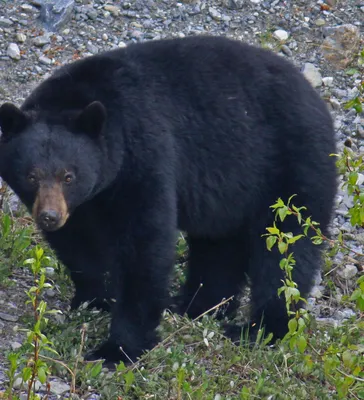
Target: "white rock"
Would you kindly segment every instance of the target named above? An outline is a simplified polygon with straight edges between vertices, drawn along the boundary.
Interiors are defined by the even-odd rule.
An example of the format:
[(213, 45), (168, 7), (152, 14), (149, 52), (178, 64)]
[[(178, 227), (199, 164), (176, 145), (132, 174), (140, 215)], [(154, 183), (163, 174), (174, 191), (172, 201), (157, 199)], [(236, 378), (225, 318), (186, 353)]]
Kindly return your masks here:
[(56, 395), (61, 395), (69, 391), (70, 390), (70, 386), (66, 383), (59, 380), (54, 380), (50, 382), (50, 392)]
[(122, 41), (118, 43), (118, 47), (121, 48), (125, 48), (126, 46), (125, 42)]
[(338, 271), (338, 274), (343, 278), (347, 280), (354, 278), (357, 275), (358, 271), (356, 266), (351, 264), (347, 264), (344, 269), (340, 271)]
[(302, 72), (306, 79), (311, 83), (313, 87), (320, 87), (322, 84), (322, 77), (318, 69), (313, 64), (309, 63), (305, 63), (303, 67)]
[(13, 388), (15, 389), (19, 389), (23, 386), (25, 386), (23, 382), (22, 378), (18, 377), (19, 378), (16, 378), (13, 384)]
[(17, 44), (15, 43), (10, 43), (7, 50), (7, 55), (11, 58), (15, 60), (19, 60), (21, 58), (20, 51), (20, 50)]
[(45, 267), (45, 272), (46, 276), (49, 276), (50, 277), (55, 275), (55, 271), (53, 267)]
[(288, 39), (289, 37), (289, 33), (287, 31), (283, 30), (276, 30), (275, 32), (274, 30), (273, 36), (277, 39), (281, 41), (284, 41)]
[(39, 57), (39, 62), (46, 65), (50, 65), (52, 62), (53, 61), (49, 58), (43, 55)]
[(333, 327), (335, 328), (339, 326), (339, 322), (333, 318), (316, 318), (316, 321), (319, 326), (326, 327)]
[(26, 36), (25, 34), (21, 33), (17, 33), (16, 38), (18, 42), (23, 43), (25, 42), (27, 37)]
[(323, 84), (327, 87), (332, 87), (333, 85), (334, 78), (332, 77), (324, 77), (323, 79), (322, 77)]
[(47, 44), (50, 43), (50, 35), (41, 35), (43, 36), (39, 36), (33, 39), (33, 44), (38, 47), (42, 47)]
[(354, 311), (350, 309), (346, 308), (348, 309), (338, 310), (334, 313), (334, 317), (340, 321), (347, 319), (348, 319), (355, 316), (356, 315)]
[(46, 291), (46, 295), (51, 298), (55, 297), (56, 293), (53, 289), (47, 289)]
[(106, 5), (105, 4), (104, 9), (107, 11), (111, 12), (114, 16), (118, 16), (120, 13), (120, 9), (119, 7), (114, 5), (108, 5), (110, 4)]
[(219, 21), (221, 20), (221, 15), (219, 11), (212, 7), (209, 7), (209, 13), (210, 15), (214, 20)]
[(357, 184), (358, 185), (362, 185), (364, 182), (364, 174), (358, 173)]
[(21, 343), (17, 342), (13, 342), (12, 341), (11, 346), (13, 350), (19, 349), (22, 345)]
[(345, 319), (346, 319), (356, 316), (356, 313), (351, 309), (347, 308), (343, 310), (342, 309), (342, 313)]
[(321, 290), (319, 286), (314, 286), (312, 290), (311, 291), (310, 295), (314, 298), (318, 298), (316, 299), (322, 298), (323, 295)]

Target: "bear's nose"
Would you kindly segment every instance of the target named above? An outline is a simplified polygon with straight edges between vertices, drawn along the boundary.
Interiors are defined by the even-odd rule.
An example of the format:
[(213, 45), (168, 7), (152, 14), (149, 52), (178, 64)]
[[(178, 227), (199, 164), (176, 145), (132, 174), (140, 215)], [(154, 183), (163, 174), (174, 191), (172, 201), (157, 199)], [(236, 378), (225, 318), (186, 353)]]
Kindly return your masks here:
[(56, 211), (51, 209), (51, 210), (42, 211), (40, 215), (39, 216), (38, 222), (41, 228), (45, 230), (51, 230), (55, 229), (58, 225), (60, 220), (60, 214)]

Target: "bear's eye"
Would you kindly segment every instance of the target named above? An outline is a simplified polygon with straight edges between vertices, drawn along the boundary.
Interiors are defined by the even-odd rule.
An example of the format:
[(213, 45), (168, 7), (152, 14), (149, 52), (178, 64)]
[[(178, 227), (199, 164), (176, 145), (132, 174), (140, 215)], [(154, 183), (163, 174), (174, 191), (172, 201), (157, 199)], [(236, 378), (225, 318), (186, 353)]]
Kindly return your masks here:
[(72, 173), (66, 173), (64, 176), (64, 181), (66, 184), (70, 184), (73, 181), (74, 177)]
[(38, 183), (37, 182), (37, 179), (35, 175), (36, 174), (29, 174), (27, 180), (28, 178), (29, 183), (34, 184)]

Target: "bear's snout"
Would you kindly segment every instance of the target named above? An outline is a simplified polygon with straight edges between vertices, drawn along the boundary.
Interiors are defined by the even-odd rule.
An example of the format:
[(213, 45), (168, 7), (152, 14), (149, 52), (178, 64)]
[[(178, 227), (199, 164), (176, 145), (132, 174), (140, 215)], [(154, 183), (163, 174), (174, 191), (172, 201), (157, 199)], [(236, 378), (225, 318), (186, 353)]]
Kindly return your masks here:
[(57, 211), (50, 209), (51, 210), (46, 210), (41, 212), (38, 218), (38, 224), (41, 229), (48, 231), (52, 231), (56, 229), (60, 225), (61, 215)]
[(69, 216), (67, 204), (60, 184), (52, 183), (54, 184), (41, 184), (38, 190), (32, 211), (33, 217), (40, 228), (46, 231), (54, 231), (62, 227), (66, 222)]

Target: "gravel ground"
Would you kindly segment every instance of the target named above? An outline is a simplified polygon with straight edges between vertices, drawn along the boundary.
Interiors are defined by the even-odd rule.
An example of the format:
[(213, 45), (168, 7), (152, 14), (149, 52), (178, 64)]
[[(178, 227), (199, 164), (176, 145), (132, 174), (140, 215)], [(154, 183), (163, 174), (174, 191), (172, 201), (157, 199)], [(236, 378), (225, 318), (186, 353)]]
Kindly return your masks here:
[[(59, 66), (70, 61), (133, 42), (169, 37), (181, 37), (198, 34), (222, 35), (270, 48), (297, 65), (326, 100), (334, 118), (339, 148), (349, 144), (355, 151), (364, 152), (364, 113), (357, 114), (355, 110), (344, 110), (344, 104), (358, 95), (358, 85), (363, 78), (358, 71), (358, 52), (363, 50), (364, 14), (364, 2), (360, 0), (242, 0), (187, 0), (180, 2), (173, 0), (132, 0), (128, 1), (78, 0), (58, 0), (67, 5), (68, 17), (54, 28), (46, 29), (39, 16), (44, 17), (44, 8), (39, 8), (41, 1), (14, 0), (10, 1), (0, 0), (0, 102), (11, 101), (20, 104), (33, 88)], [(5, 381), (2, 349), (16, 348), (22, 340), (16, 328), (24, 307), (24, 291), (30, 284), (25, 275), (14, 276), (14, 286), (0, 289), (0, 384)], [(309, 302), (314, 312), (322, 322), (335, 325), (353, 314), (353, 310), (340, 308), (334, 300), (326, 301), (324, 289), (319, 277)], [(352, 199), (340, 191), (337, 201), (337, 209), (333, 223), (333, 233), (338, 233), (340, 229), (350, 234), (352, 239), (347, 243), (358, 251), (363, 252), (364, 234), (352, 228), (345, 215)], [(363, 268), (354, 260), (337, 258), (336, 262), (344, 265), (333, 273), (337, 285), (338, 301)], [(59, 307), (52, 294), (49, 299)], [(13, 198), (13, 206), (17, 208), (17, 201)]]

